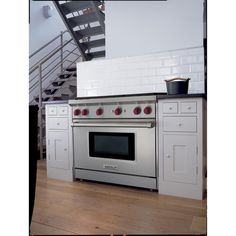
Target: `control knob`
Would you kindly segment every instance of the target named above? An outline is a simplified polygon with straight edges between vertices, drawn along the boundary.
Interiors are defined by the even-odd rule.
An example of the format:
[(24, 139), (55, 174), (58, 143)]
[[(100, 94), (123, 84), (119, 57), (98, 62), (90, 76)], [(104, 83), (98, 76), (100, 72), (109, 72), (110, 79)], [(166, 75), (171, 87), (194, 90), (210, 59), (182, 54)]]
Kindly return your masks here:
[(115, 110), (115, 115), (120, 115), (122, 113), (122, 109), (119, 107), (118, 106)]
[(141, 112), (141, 108), (140, 107), (136, 107), (133, 109), (133, 113), (136, 115), (139, 115)]
[(75, 109), (74, 111), (74, 115), (77, 116), (81, 114), (81, 110), (79, 109)]
[(82, 115), (85, 116), (89, 114), (89, 110), (87, 109), (83, 109), (82, 111)]
[(103, 114), (103, 109), (102, 108), (98, 108), (96, 111), (96, 115), (99, 116)]
[(149, 106), (148, 106), (144, 108), (144, 112), (146, 115), (151, 114), (152, 110), (153, 109)]

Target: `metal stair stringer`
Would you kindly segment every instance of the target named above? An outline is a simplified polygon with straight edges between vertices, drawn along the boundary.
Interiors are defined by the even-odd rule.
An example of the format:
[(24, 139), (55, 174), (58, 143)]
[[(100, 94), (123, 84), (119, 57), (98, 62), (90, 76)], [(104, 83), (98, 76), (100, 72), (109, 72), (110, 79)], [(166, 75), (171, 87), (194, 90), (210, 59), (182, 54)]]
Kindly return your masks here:
[[(105, 56), (105, 50), (98, 49), (94, 51), (93, 49), (99, 47), (105, 46), (105, 14), (101, 11), (104, 10), (104, 1), (70, 1), (66, 2), (58, 1), (53, 1), (55, 6), (72, 37), (78, 48), (84, 61), (91, 60), (96, 57), (101, 57)], [(95, 41), (91, 39), (95, 37)], [(100, 36), (97, 39), (96, 36)]]

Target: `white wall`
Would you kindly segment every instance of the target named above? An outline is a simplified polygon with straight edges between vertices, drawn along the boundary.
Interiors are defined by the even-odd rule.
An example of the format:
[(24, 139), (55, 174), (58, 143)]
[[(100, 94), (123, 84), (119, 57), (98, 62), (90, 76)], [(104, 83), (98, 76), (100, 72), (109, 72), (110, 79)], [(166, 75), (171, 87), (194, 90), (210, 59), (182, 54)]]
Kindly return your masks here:
[[(65, 31), (66, 28), (63, 22), (52, 1), (34, 1), (30, 0), (30, 13), (29, 36), (29, 54), (31, 54), (54, 38), (55, 37), (60, 34), (61, 31)], [(36, 64), (41, 59), (50, 52), (60, 45), (60, 37), (57, 40), (38, 53), (29, 60), (29, 65), (30, 67)], [(29, 100), (31, 101), (34, 97), (38, 95), (38, 88), (34, 86), (38, 80), (38, 69), (29, 76), (29, 88), (35, 87), (36, 88), (30, 91)], [(57, 52), (48, 62), (43, 65), (43, 76), (47, 74), (47, 72), (57, 65), (57, 63), (60, 63), (60, 52)], [(57, 74), (60, 73), (60, 66), (57, 66), (54, 72), (48, 74), (45, 78), (43, 85), (43, 89), (47, 88), (51, 84), (51, 80), (55, 80), (57, 78)], [(52, 13), (52, 17), (46, 19), (43, 13), (43, 6), (48, 5), (53, 7)], [(70, 51), (76, 46), (69, 44), (64, 48), (64, 57), (69, 54), (66, 50)], [(66, 58), (72, 61), (76, 60), (77, 56), (72, 54)], [(69, 32), (64, 35), (64, 41), (70, 38)], [(64, 67), (68, 66), (72, 63), (68, 61), (64, 63)], [(74, 53), (80, 54), (77, 49)], [(52, 61), (52, 63), (49, 67), (49, 65)]]
[(137, 56), (107, 59), (77, 63), (77, 96), (81, 97), (92, 96), (116, 95), (125, 94), (135, 94), (161, 92), (166, 92), (166, 85), (164, 80), (179, 77), (190, 78), (189, 89), (189, 93), (204, 93), (204, 58), (203, 47), (196, 47), (192, 48), (187, 48), (179, 50), (174, 50)]
[(178, 49), (190, 47), (201, 46), (203, 43), (203, 0), (168, 0), (163, 2), (155, 1), (106, 1), (106, 57), (110, 58), (146, 54), (161, 51)]
[[(30, 0), (30, 14), (29, 35), (29, 54), (33, 53), (36, 50), (45, 44), (62, 31), (66, 30), (66, 28), (55, 7), (52, 1), (34, 1)], [(47, 18), (44, 17), (42, 7), (45, 5), (49, 5), (53, 7), (52, 16), (53, 17)]]

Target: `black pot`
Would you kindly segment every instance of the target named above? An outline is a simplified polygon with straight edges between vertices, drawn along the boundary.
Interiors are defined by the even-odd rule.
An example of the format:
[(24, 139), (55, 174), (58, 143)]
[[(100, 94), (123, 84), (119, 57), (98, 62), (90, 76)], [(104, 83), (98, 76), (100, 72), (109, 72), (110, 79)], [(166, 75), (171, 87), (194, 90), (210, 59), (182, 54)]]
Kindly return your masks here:
[(172, 78), (174, 79), (166, 80), (165, 80), (167, 88), (167, 93), (168, 95), (181, 94), (187, 94), (188, 92), (188, 86), (190, 78), (184, 79), (186, 78)]

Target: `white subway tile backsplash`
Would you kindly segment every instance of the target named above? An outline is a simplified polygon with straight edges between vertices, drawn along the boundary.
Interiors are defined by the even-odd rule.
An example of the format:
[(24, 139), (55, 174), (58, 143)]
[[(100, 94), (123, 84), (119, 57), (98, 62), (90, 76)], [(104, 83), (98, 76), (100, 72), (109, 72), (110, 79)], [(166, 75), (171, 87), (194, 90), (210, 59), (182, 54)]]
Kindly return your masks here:
[(189, 91), (193, 92), (194, 91), (200, 92), (200, 93), (204, 91), (204, 83), (198, 82), (193, 82), (189, 83)]
[(151, 84), (155, 84), (164, 83), (164, 82), (166, 79), (170, 79), (170, 77), (168, 76), (151, 76), (153, 77), (149, 77), (147, 82)]
[(198, 58), (198, 63), (204, 63), (204, 55), (199, 55)]
[(143, 55), (133, 57), (119, 58), (81, 62), (77, 64), (77, 96), (94, 96), (113, 95), (139, 93), (166, 92), (166, 85), (164, 80), (179, 77), (191, 78), (189, 89), (189, 92), (204, 92), (204, 64), (203, 47), (197, 48), (190, 48)]
[(204, 50), (203, 47), (194, 47), (196, 48), (191, 48), (187, 49), (188, 55), (192, 55), (201, 54), (203, 55)]
[(96, 89), (88, 89), (87, 92), (87, 96), (98, 96), (98, 90)]
[(190, 65), (190, 72), (203, 72), (204, 70), (204, 64), (194, 64)]
[(146, 62), (148, 63), (148, 67), (151, 68), (155, 68), (163, 66), (162, 62), (163, 64), (162, 60), (153, 60)]
[(167, 92), (166, 85), (166, 83), (159, 83), (155, 85), (155, 92)]
[(190, 78), (190, 81), (195, 81), (193, 82), (199, 81), (199, 73), (182, 73), (184, 74), (180, 74), (179, 77), (186, 78)]
[(171, 58), (163, 59), (163, 66), (168, 66), (166, 67), (171, 66), (176, 66), (180, 64), (180, 57), (175, 57)]
[(180, 66), (172, 67), (172, 74), (175, 74), (180, 73), (178, 74), (189, 73), (190, 71), (190, 66), (188, 65), (184, 65), (186, 66)]
[(162, 67), (164, 68), (161, 67), (159, 68), (157, 68), (156, 73), (159, 75), (167, 75), (171, 74), (171, 67)]
[(181, 59), (181, 63), (182, 65), (187, 64), (198, 63), (198, 56), (192, 55), (193, 56), (190, 55), (188, 56), (182, 56)]
[(204, 72), (199, 72), (198, 75), (198, 80), (200, 81), (204, 81)]

